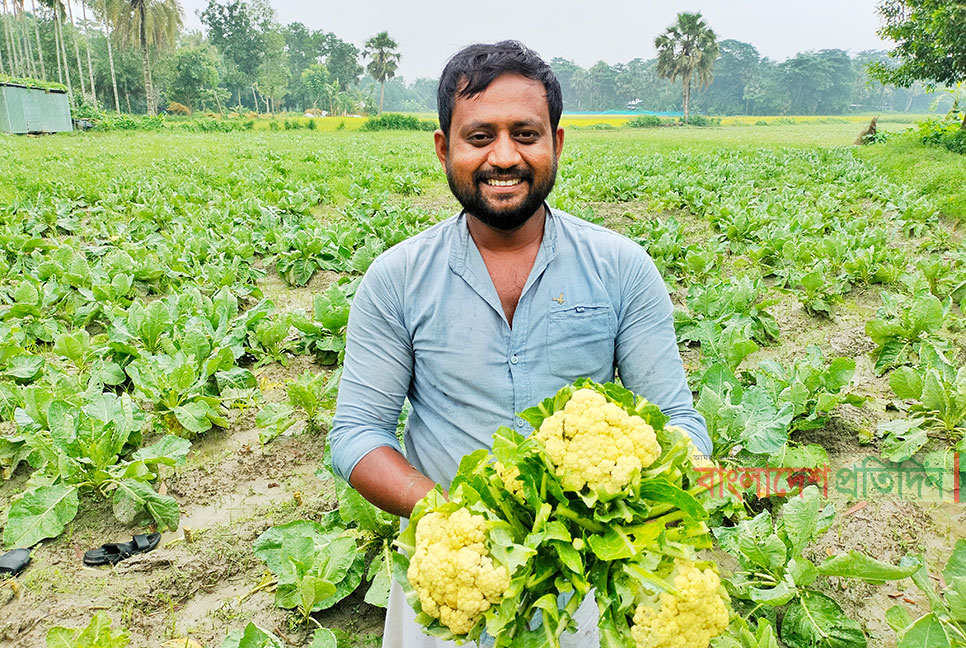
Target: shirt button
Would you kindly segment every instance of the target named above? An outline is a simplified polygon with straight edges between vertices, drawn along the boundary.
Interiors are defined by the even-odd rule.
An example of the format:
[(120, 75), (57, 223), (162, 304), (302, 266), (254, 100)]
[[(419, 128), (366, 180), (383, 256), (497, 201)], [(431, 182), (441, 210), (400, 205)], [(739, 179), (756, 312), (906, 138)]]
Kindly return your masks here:
[(516, 422), (516, 427), (519, 428), (523, 428), (524, 426), (524, 421), (518, 419)]
[(519, 363), (519, 359), (517, 355), (513, 355), (510, 359), (511, 364), (513, 364), (515, 365)]

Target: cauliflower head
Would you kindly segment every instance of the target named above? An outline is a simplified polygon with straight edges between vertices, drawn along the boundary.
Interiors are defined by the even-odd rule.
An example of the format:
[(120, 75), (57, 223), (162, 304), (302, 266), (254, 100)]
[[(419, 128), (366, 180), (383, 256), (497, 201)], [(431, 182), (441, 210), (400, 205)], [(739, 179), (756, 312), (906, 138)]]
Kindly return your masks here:
[(526, 501), (523, 487), (523, 483), (520, 477), (520, 471), (518, 466), (514, 465), (506, 466), (500, 461), (494, 462), (494, 468), (508, 492), (522, 502)]
[(419, 596), (422, 610), (438, 620), (455, 634), (462, 635), (470, 632), (484, 612), (501, 601), (504, 593), (510, 587), (510, 578), (506, 567), (495, 563), (488, 553), (486, 520), (480, 516), (471, 514), (467, 509), (459, 509), (448, 515), (438, 512), (430, 512), (418, 520), (415, 535), (415, 551), (408, 568), (407, 577)]
[(675, 561), (676, 566), (673, 584), (680, 593), (681, 597), (665, 592), (658, 595), (656, 605), (642, 603), (635, 610), (631, 632), (637, 648), (707, 648), (712, 638), (724, 631), (729, 623), (728, 609), (720, 593), (720, 579), (712, 568), (700, 569), (691, 562), (679, 559)]
[(534, 434), (543, 444), (548, 456), (561, 479), (564, 489), (579, 492), (586, 486), (594, 492), (616, 493), (628, 485), (636, 474), (654, 462), (660, 455), (661, 450), (652, 427), (639, 416), (629, 414), (594, 389), (582, 388), (575, 391), (564, 407), (546, 418)]

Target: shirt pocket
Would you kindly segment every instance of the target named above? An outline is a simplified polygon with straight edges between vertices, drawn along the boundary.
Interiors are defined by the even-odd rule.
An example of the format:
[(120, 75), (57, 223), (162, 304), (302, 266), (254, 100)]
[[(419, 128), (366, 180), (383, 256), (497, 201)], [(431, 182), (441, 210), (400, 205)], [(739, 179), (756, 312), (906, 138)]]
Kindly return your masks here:
[(569, 305), (549, 312), (547, 348), (550, 373), (570, 381), (583, 377), (593, 377), (599, 375), (603, 369), (608, 373), (612, 372), (614, 363), (616, 321), (609, 304)]

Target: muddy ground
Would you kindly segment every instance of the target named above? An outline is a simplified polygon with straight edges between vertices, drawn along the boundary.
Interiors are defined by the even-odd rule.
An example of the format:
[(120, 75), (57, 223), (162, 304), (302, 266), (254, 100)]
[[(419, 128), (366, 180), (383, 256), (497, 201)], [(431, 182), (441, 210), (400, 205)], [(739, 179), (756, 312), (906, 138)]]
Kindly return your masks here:
[[(100, 610), (131, 633), (131, 646), (157, 646), (172, 638), (189, 637), (205, 648), (219, 647), (226, 634), (252, 620), (295, 646), (305, 645), (314, 627), (299, 626), (288, 612), (275, 607), (272, 587), (264, 587), (265, 565), (252, 553), (252, 543), (266, 528), (297, 519), (317, 519), (336, 506), (331, 480), (317, 476), (324, 449), (324, 434), (306, 432), (304, 422), (263, 447), (259, 442), (254, 407), (231, 410), (231, 427), (197, 438), (186, 464), (165, 474), (161, 488), (180, 502), (181, 528), (164, 534), (158, 550), (126, 560), (113, 568), (89, 568), (82, 565), (83, 552), (104, 542), (128, 540), (134, 530), (116, 524), (107, 501), (83, 501), (78, 517), (61, 537), (43, 542), (33, 550), (33, 562), (17, 580), (0, 584), (0, 647), (44, 647), (46, 632), (53, 626), (82, 627)], [(808, 343), (820, 344), (827, 356), (844, 355), (856, 358), (858, 366), (852, 391), (870, 398), (863, 407), (841, 406), (826, 429), (809, 432), (807, 439), (825, 446), (833, 466), (850, 465), (876, 453), (875, 429), (879, 421), (899, 415), (886, 409), (890, 391), (884, 379), (874, 376), (867, 354), (873, 347), (863, 328), (880, 303), (876, 289), (855, 290), (830, 320), (808, 316), (794, 298), (785, 298), (772, 309), (781, 327), (781, 343), (764, 348), (746, 362), (777, 356), (787, 361), (802, 353)], [(924, 552), (933, 565), (942, 564), (956, 538), (966, 537), (966, 511), (961, 504), (918, 501), (878, 495), (850, 499), (830, 489), (829, 496), (839, 512), (832, 529), (811, 549), (817, 558), (855, 548), (896, 563), (904, 554)], [(868, 632), (871, 646), (895, 646), (894, 636), (883, 621), (884, 611), (898, 602), (915, 611), (926, 611), (921, 596), (908, 581), (880, 586), (827, 579), (825, 587)], [(354, 595), (332, 610), (313, 615), (319, 625), (347, 630), (355, 646), (376, 646), (381, 639), (383, 612)], [(320, 272), (305, 289), (288, 289), (270, 270), (261, 287), (281, 310), (311, 309), (312, 296), (336, 277)], [(306, 370), (327, 371), (306, 357), (295, 357), (286, 368), (275, 364), (257, 371), (267, 400), (284, 400), (286, 383)], [(616, 226), (630, 214), (648, 213), (644, 204), (596, 205), (604, 220)], [(22, 472), (0, 486), (0, 506), (5, 509), (11, 497), (21, 491), (27, 476)], [(687, 365), (698, 361), (693, 351), (684, 352)], [(694, 222), (697, 238), (709, 233)], [(437, 208), (439, 196), (426, 197)]]

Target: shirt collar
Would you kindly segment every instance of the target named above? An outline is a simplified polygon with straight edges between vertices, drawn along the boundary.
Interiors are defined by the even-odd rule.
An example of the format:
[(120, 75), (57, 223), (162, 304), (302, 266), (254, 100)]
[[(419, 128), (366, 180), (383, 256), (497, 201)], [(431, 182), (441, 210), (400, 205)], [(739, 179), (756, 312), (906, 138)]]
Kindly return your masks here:
[[(545, 225), (540, 247), (531, 272), (531, 277), (536, 276), (551, 262), (556, 255), (558, 238), (557, 229), (558, 218), (546, 202), (544, 202), (545, 214)], [(455, 224), (456, 234), (451, 245), (449, 264), (452, 271), (459, 276), (463, 276), (466, 268), (468, 246), (471, 242), (468, 226), (466, 222), (466, 213), (464, 209), (457, 215)]]

